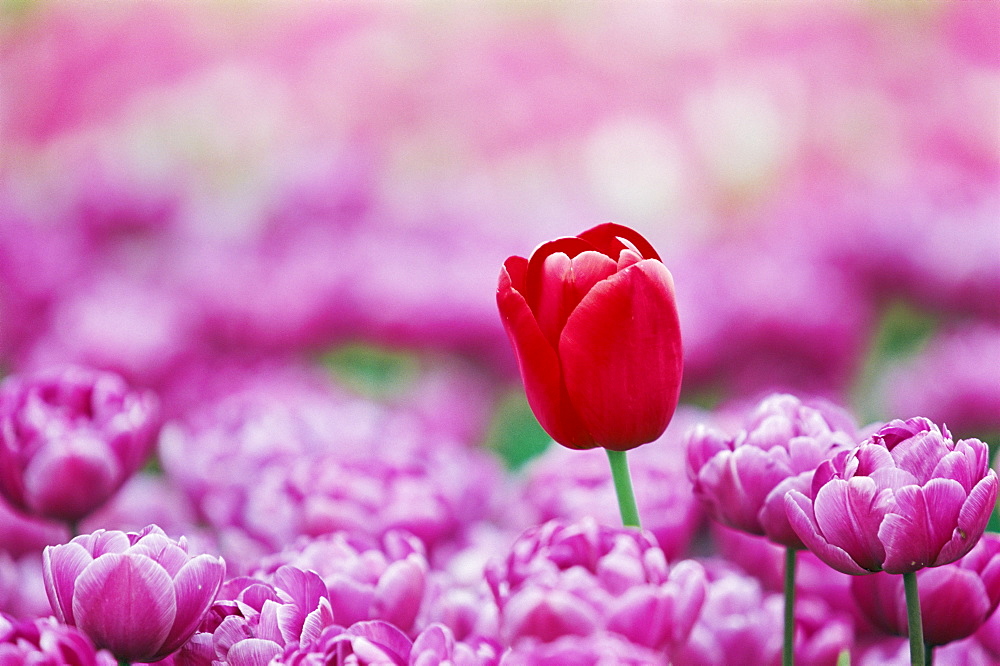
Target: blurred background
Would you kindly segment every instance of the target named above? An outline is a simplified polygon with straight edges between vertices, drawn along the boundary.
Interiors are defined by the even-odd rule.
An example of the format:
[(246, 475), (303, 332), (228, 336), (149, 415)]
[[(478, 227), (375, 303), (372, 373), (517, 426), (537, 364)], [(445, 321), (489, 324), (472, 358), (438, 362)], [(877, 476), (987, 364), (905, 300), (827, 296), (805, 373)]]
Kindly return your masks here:
[[(464, 436), (496, 446), (515, 467), (546, 443), (526, 406), (494, 302), (497, 273), (505, 257), (610, 220), (634, 227), (650, 238), (675, 276), (686, 352), (683, 402), (709, 408), (779, 389), (834, 398), (866, 421), (919, 414), (944, 422), (958, 435), (996, 436), (1000, 421), (1000, 3), (313, 2), (7, 2), (0, 7), (0, 359), (4, 374), (75, 362), (115, 370), (160, 394), (166, 418), (178, 418), (219, 389), (220, 368), (303, 364), (330, 372), (340, 386), (387, 403), (425, 401), (427, 415), (460, 422)], [(448, 395), (466, 406), (450, 412)]]

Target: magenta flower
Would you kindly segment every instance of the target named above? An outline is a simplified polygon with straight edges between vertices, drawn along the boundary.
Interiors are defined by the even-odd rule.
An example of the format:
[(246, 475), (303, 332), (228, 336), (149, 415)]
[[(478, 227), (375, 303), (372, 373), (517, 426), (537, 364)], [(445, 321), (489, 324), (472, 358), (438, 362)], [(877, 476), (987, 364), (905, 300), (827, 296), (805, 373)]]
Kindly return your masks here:
[[(936, 646), (966, 638), (976, 632), (993, 613), (1000, 602), (1000, 535), (986, 534), (965, 557), (953, 563), (917, 572), (918, 586), (925, 644)], [(908, 626), (902, 577), (885, 574), (870, 575), (852, 579), (852, 591), (859, 607), (870, 621), (885, 632), (899, 636), (907, 636)]]
[(851, 417), (842, 410), (825, 402), (806, 403), (791, 395), (775, 394), (762, 401), (754, 411), (745, 427), (732, 436), (715, 429), (700, 425), (687, 433), (687, 453), (688, 475), (694, 485), (694, 492), (712, 518), (728, 526), (756, 535), (765, 535), (772, 541), (789, 547), (803, 548), (802, 542), (789, 525), (784, 506), (784, 497), (790, 489), (807, 490), (816, 467), (839, 451), (854, 446), (856, 427)]
[(855, 449), (842, 452), (816, 470), (809, 496), (793, 489), (785, 500), (789, 522), (807, 547), (830, 566), (845, 573), (858, 574), (881, 571), (900, 574), (953, 562), (967, 554), (981, 537), (995, 504), (998, 486), (997, 474), (988, 467), (988, 446), (976, 439), (953, 441), (948, 431), (923, 418), (891, 421)]
[(316, 572), (322, 579), (328, 592), (333, 614), (338, 624), (347, 625), (366, 620), (384, 620), (407, 632), (411, 631), (424, 598), (428, 566), (422, 543), (411, 535), (399, 532), (388, 532), (381, 541), (381, 545), (361, 535), (356, 537), (341, 532), (312, 539), (301, 539), (296, 546), (266, 559), (255, 575), (267, 579), (271, 573), (286, 565)]
[(287, 648), (296, 648), (302, 641), (317, 637), (323, 629), (334, 624), (334, 617), (323, 581), (315, 572), (302, 570), (289, 566), (282, 566), (273, 574), (271, 582), (242, 577), (227, 581), (219, 591), (219, 599), (213, 603), (189, 641), (183, 645), (177, 654), (180, 663), (204, 666), (215, 664), (230, 664), (234, 666), (255, 666), (264, 664)]
[(583, 636), (606, 630), (622, 636), (633, 643), (663, 653), (685, 642), (698, 615), (706, 592), (703, 568), (693, 561), (681, 561), (670, 570), (662, 551), (648, 532), (601, 526), (587, 518), (574, 523), (551, 521), (526, 531), (513, 546), (507, 559), (490, 567), (485, 573), (498, 605), (501, 637), (515, 648), (524, 638), (551, 642), (568, 635)]
[(299, 646), (288, 646), (278, 662), (287, 666), (407, 666), (410, 662), (410, 656), (413, 644), (405, 634), (391, 624), (381, 621), (367, 621), (354, 624), (347, 628), (335, 625), (325, 627), (316, 638), (305, 641)]
[(5, 665), (34, 664), (41, 666), (69, 664), (76, 666), (114, 666), (118, 663), (112, 654), (104, 650), (97, 650), (88, 638), (76, 628), (61, 624), (54, 618), (40, 618), (32, 620), (14, 621), (0, 613), (0, 663)]
[(78, 627), (100, 647), (107, 648), (120, 659), (144, 662), (160, 659), (178, 649), (194, 632), (222, 584), (226, 567), (221, 559), (206, 554), (194, 556), (188, 554), (185, 538), (175, 541), (167, 537), (160, 528), (152, 524), (138, 533), (99, 530), (93, 534), (79, 536), (66, 544), (46, 548), (43, 554), (43, 573), (46, 592), (55, 615), (61, 622)]
[(14, 506), (27, 513), (67, 521), (77, 521), (105, 503), (147, 459), (155, 443), (158, 407), (153, 394), (131, 391), (118, 375), (71, 366), (65, 370), (30, 376), (11, 376), (0, 385), (0, 490)]

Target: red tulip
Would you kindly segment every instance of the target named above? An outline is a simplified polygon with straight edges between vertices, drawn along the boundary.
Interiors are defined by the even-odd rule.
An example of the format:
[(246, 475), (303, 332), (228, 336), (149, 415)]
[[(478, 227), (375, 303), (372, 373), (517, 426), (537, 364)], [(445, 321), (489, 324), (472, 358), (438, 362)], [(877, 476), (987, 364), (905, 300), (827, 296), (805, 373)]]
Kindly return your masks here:
[(499, 311), (516, 354), (529, 403), (542, 426), (557, 442), (574, 449), (601, 447), (621, 452), (657, 439), (667, 427), (677, 404), (682, 374), (682, 351), (672, 276), (648, 241), (632, 229), (609, 222), (575, 236), (557, 239), (540, 245), (528, 259), (516, 256), (508, 258), (500, 274), (497, 296)]

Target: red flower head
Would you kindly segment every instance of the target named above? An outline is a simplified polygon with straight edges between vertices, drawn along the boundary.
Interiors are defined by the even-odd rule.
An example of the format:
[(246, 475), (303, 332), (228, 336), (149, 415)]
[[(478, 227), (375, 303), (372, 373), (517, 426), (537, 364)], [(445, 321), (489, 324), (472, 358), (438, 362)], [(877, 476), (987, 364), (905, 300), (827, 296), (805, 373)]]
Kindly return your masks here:
[(649, 242), (634, 230), (608, 222), (573, 237), (560, 238), (540, 245), (528, 259), (516, 256), (508, 258), (500, 274), (497, 297), (501, 317), (516, 354), (528, 400), (542, 427), (559, 443), (574, 449), (601, 447), (622, 452), (659, 438), (669, 423), (678, 401), (682, 370), (682, 350), (672, 277)]

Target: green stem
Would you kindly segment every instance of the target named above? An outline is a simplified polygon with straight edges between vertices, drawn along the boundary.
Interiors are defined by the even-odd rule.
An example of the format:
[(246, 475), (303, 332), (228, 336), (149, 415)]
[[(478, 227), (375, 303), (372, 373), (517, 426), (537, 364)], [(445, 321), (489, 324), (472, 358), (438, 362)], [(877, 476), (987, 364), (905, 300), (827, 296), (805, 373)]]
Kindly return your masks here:
[(625, 451), (613, 451), (608, 448), (607, 453), (610, 464), (623, 525), (627, 527), (640, 527), (639, 517), (631, 482)]
[(795, 585), (797, 548), (787, 547), (785, 554), (784, 593), (784, 638), (782, 662), (783, 666), (794, 666), (794, 651), (795, 617), (794, 613), (795, 599)]
[(907, 607), (909, 640), (911, 666), (925, 666), (924, 642), (916, 573), (903, 573), (903, 577)]
[(925, 655), (925, 666), (933, 666), (933, 652), (934, 646), (924, 643)]
[(126, 659), (119, 659), (118, 662), (119, 666), (131, 666), (130, 662)]

